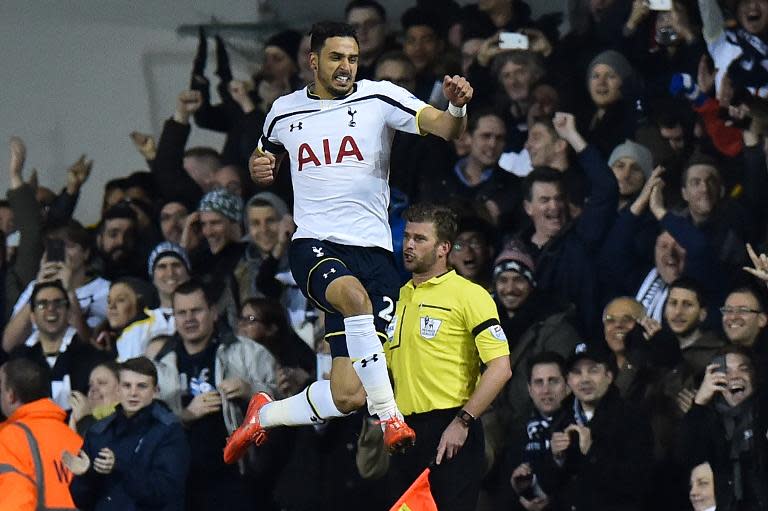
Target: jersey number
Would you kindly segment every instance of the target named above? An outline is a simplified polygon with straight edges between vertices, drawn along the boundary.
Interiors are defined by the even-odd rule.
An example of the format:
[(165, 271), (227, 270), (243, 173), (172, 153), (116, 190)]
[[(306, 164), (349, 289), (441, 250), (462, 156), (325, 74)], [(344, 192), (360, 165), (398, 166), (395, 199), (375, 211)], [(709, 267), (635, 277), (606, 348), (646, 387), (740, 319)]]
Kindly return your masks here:
[(391, 315), (394, 310), (394, 301), (390, 297), (384, 296), (382, 298), (385, 304), (385, 307), (379, 311), (378, 316), (382, 319), (388, 323), (392, 321), (393, 316)]

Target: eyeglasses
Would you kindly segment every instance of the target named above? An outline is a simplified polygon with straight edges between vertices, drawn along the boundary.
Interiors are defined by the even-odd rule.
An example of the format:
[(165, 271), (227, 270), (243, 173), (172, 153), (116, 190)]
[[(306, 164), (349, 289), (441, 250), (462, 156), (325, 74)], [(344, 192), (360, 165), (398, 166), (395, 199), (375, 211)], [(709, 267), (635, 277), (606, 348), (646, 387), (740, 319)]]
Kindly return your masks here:
[(618, 324), (623, 325), (627, 325), (637, 322), (636, 318), (629, 315), (616, 316), (608, 314), (603, 317), (603, 323), (606, 325), (611, 325)]
[(477, 240), (472, 240), (465, 242), (455, 242), (453, 245), (453, 250), (459, 252), (463, 250), (468, 247), (474, 250), (479, 250), (485, 245), (481, 241)]
[(724, 306), (719, 309), (723, 315), (729, 314), (736, 315), (741, 315), (751, 313), (758, 314), (763, 312), (763, 311), (743, 306), (741, 307), (732, 307)]
[(243, 323), (264, 323), (264, 321), (254, 315), (248, 315), (246, 316), (241, 316), (237, 319)]
[(46, 310), (50, 307), (57, 310), (66, 307), (68, 304), (68, 300), (63, 298), (60, 299), (48, 300), (43, 299), (37, 300), (35, 304), (35, 308), (40, 311)]

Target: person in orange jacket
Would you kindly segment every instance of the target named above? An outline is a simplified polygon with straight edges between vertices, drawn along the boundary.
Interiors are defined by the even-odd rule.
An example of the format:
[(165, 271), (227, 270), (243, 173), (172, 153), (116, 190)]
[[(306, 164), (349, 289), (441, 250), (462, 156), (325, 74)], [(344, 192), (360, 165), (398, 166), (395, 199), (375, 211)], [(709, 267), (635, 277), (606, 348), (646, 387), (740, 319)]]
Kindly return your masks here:
[(22, 511), (53, 508), (60, 509), (76, 509), (68, 488), (73, 475), (62, 463), (62, 451), (77, 453), (82, 445), (82, 440), (65, 422), (66, 412), (50, 399), (50, 384), (45, 367), (25, 359), (15, 359), (4, 364), (0, 369), (0, 407), (7, 420), (0, 425), (0, 509)]

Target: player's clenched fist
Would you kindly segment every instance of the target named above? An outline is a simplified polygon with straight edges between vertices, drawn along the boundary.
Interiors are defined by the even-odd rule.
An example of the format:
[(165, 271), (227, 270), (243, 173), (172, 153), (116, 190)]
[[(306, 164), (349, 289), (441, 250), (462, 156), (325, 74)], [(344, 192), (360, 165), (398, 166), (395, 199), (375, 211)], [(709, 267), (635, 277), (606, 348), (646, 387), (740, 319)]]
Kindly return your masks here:
[(473, 89), (468, 81), (463, 77), (456, 75), (452, 77), (445, 75), (443, 83), (443, 91), (445, 96), (449, 101), (450, 103), (459, 108), (465, 105), (471, 100), (473, 93)]
[(255, 183), (263, 186), (270, 185), (274, 180), (275, 163), (276, 161), (275, 156), (269, 153), (262, 153), (257, 149), (250, 158), (249, 165), (250, 176)]

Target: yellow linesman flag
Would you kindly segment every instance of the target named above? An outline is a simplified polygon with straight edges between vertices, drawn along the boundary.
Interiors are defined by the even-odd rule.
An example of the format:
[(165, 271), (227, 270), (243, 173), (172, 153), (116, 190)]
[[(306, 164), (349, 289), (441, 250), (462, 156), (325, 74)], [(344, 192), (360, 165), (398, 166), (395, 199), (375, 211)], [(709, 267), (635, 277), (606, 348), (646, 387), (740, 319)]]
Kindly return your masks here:
[(437, 511), (437, 507), (431, 493), (429, 479), (430, 468), (426, 468), (401, 497), (392, 507), (389, 511)]

